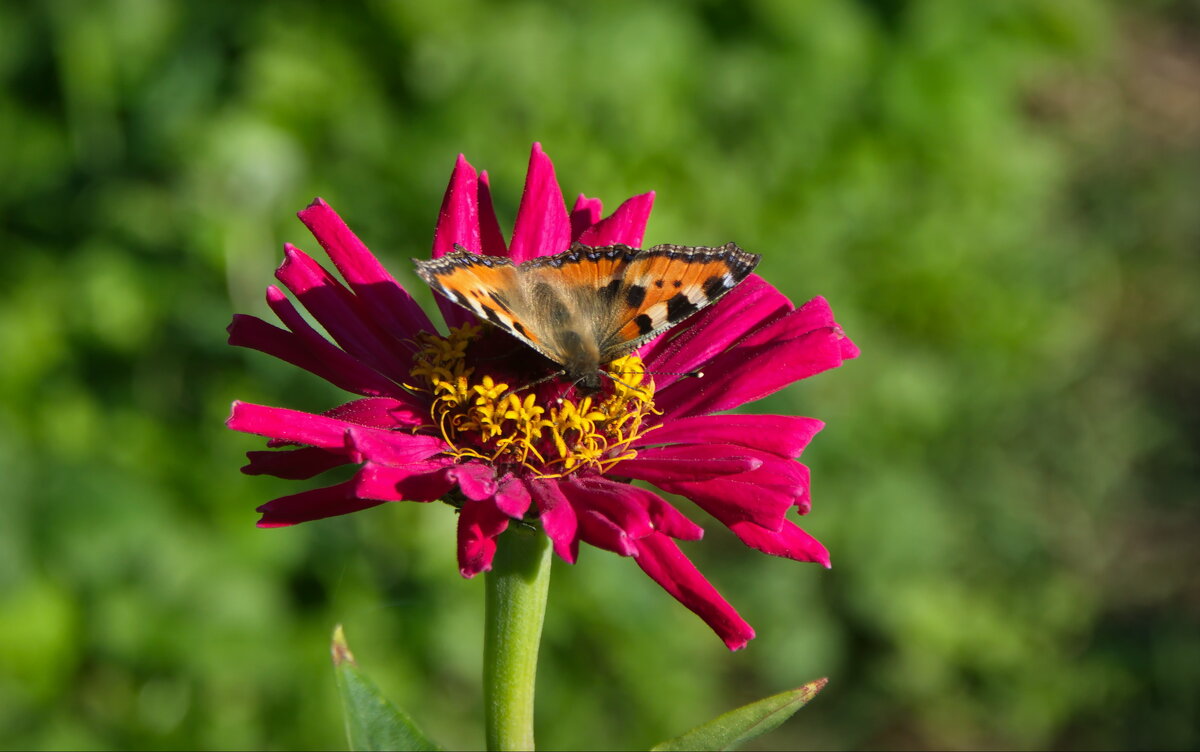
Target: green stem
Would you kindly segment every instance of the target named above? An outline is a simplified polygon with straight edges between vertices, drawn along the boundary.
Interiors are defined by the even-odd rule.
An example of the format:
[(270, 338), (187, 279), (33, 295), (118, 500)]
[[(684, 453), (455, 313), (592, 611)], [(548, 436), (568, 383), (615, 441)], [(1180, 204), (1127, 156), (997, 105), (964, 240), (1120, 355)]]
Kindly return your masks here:
[(534, 750), (533, 722), (536, 667), (549, 583), (551, 545), (548, 538), (540, 532), (514, 525), (498, 539), (492, 570), (486, 574), (486, 601), (484, 659), (484, 693), (487, 749), (496, 752), (503, 750)]

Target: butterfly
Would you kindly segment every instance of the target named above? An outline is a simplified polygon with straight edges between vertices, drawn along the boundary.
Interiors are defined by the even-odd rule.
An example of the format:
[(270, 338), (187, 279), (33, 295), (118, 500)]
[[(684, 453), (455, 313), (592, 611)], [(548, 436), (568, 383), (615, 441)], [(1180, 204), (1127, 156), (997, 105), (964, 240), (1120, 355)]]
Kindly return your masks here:
[(416, 260), (418, 275), (438, 293), (517, 338), (560, 365), (567, 377), (585, 391), (599, 391), (601, 367), (624, 355), (721, 298), (751, 273), (762, 257), (730, 243), (720, 247), (659, 245), (643, 250), (624, 245), (590, 247), (575, 242), (566, 252), (535, 258), (514, 266), (508, 258), (475, 254), (462, 248), (434, 260)]

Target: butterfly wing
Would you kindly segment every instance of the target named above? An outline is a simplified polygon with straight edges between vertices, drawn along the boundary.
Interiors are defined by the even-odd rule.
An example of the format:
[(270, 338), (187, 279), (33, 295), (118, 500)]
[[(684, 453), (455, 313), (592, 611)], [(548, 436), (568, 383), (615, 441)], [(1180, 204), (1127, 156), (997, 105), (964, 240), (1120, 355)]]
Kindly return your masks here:
[(732, 242), (720, 247), (698, 247), (671, 245), (659, 245), (637, 253), (622, 269), (621, 286), (616, 295), (620, 303), (607, 331), (599, 339), (602, 362), (608, 362), (627, 353), (700, 310), (716, 302), (751, 273), (761, 258), (758, 254), (748, 253)]
[(543, 333), (531, 324), (535, 319), (530, 312), (518, 281), (518, 272), (508, 259), (477, 254), (460, 250), (432, 260), (416, 260), (417, 273), (436, 292), (473, 313), (482, 320), (489, 321), (520, 340), (556, 360), (555, 355), (547, 350)]

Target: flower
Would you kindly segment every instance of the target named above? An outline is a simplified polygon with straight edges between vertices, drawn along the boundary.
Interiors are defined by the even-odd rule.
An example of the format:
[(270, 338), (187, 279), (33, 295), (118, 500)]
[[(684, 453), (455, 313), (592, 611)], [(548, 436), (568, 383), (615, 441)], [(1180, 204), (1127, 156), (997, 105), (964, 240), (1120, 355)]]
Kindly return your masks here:
[[(267, 451), (250, 451), (243, 472), (306, 480), (340, 465), (358, 465), (350, 480), (272, 500), (261, 506), (260, 527), (277, 527), (358, 511), (390, 501), (444, 501), (458, 508), (458, 566), (466, 578), (490, 569), (497, 537), (513, 522), (541, 526), (559, 557), (574, 563), (581, 541), (634, 559), (646, 574), (705, 621), (732, 650), (742, 648), (755, 632), (683, 554), (674, 541), (700, 539), (704, 531), (656, 493), (630, 481), (644, 481), (693, 501), (751, 547), (769, 554), (830, 565), (826, 548), (786, 517), (792, 508), (805, 515), (810, 508), (808, 468), (794, 460), (823, 424), (816, 419), (776, 415), (719, 414), (857, 356), (857, 349), (838, 327), (825, 300), (818, 297), (797, 308), (761, 277), (752, 275), (717, 303), (611, 365), (601, 393), (587, 396), (555, 377), (553, 363), (446, 299), (437, 300), (450, 331), (441, 336), (421, 308), (322, 199), (298, 213), (339, 271), (344, 283), (308, 255), (288, 243), (276, 276), (329, 335), (332, 342), (307, 323), (280, 288), (268, 287), (267, 302), (286, 329), (240, 313), (229, 326), (230, 344), (261, 350), (315, 374), (360, 397), (320, 415), (235, 401), (228, 427), (269, 438)], [(621, 243), (640, 248), (654, 193), (633, 196), (604, 219), (600, 200), (580, 196), (568, 214), (549, 159), (535, 143), (511, 242), (506, 245), (492, 206), (488, 178), (459, 156), (440, 212), (432, 246), (435, 259), (460, 245), (471, 251), (521, 261), (565, 250), (574, 240), (593, 247)], [(683, 377), (702, 368), (704, 379)]]

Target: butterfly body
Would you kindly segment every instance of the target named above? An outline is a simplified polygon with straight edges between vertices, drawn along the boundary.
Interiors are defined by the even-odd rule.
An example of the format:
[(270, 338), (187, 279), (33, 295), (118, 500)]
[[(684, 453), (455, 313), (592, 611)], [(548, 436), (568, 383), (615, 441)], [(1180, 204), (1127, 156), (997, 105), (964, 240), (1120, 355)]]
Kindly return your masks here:
[(594, 248), (576, 243), (567, 251), (514, 265), (507, 259), (460, 250), (437, 259), (417, 262), (417, 272), (435, 291), (528, 344), (561, 366), (569, 378), (586, 390), (598, 390), (601, 366), (625, 355), (672, 326), (719, 299), (751, 273), (761, 257), (730, 243), (720, 247), (661, 245), (643, 250), (621, 245)]

